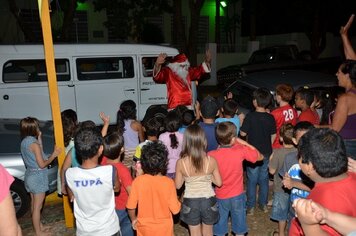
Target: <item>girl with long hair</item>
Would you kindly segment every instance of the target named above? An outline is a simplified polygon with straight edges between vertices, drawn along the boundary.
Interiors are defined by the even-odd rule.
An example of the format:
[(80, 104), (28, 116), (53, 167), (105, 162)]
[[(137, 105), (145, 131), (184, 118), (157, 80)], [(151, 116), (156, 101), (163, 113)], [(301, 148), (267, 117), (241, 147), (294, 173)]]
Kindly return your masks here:
[(182, 151), (180, 157), (176, 164), (176, 169), (175, 184), (177, 189), (180, 189), (185, 182), (185, 189), (180, 217), (181, 220), (188, 224), (191, 236), (213, 235), (213, 226), (217, 221), (219, 216), (215, 194), (212, 184), (217, 186), (221, 186), (222, 182), (217, 163), (214, 158), (207, 156), (206, 150), (207, 146), (207, 140), (204, 131), (199, 125), (193, 124), (186, 129), (184, 133)]

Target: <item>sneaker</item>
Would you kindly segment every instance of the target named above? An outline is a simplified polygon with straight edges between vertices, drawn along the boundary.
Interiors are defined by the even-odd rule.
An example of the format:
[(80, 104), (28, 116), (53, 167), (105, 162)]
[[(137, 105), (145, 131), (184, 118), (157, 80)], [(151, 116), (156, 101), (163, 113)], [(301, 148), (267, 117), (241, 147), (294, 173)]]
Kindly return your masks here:
[(249, 208), (247, 210), (247, 215), (252, 216), (254, 215), (255, 208), (253, 207)]
[(265, 213), (268, 213), (268, 207), (265, 205), (262, 206), (261, 204), (259, 207), (259, 209)]

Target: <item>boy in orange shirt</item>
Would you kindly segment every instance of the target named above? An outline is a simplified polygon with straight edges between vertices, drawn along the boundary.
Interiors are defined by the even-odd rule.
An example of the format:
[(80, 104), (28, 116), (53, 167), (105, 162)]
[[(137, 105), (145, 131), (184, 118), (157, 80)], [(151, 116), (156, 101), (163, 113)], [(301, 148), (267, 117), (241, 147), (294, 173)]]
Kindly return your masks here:
[[(141, 164), (144, 174), (139, 176), (133, 181), (128, 201), (126, 206), (131, 220), (133, 229), (137, 230), (137, 236), (151, 235), (160, 236), (173, 236), (173, 221), (172, 214), (177, 214), (180, 210), (181, 205), (178, 200), (174, 182), (173, 180), (165, 176), (167, 171), (168, 161), (168, 151), (163, 143), (155, 141), (154, 142), (148, 143), (142, 148), (141, 159)], [(138, 206), (138, 215), (136, 215), (136, 209)]]

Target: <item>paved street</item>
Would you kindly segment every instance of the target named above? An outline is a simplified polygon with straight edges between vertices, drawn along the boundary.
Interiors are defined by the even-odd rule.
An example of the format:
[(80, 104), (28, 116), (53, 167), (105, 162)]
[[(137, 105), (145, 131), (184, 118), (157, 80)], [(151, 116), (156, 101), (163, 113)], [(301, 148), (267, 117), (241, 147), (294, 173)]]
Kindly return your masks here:
[[(45, 205), (42, 215), (42, 218), (45, 225), (50, 225), (53, 236), (71, 236), (75, 235), (75, 229), (72, 228), (68, 229), (65, 226), (64, 216), (62, 203), (58, 201), (51, 201)], [(271, 235), (273, 231), (277, 228), (277, 224), (273, 222), (269, 219), (269, 213), (265, 213), (257, 210), (253, 216), (248, 216), (249, 236), (264, 236)], [(29, 211), (25, 216), (19, 219), (19, 223), (23, 231), (23, 236), (34, 236), (34, 233), (32, 229), (31, 217)], [(174, 224), (175, 232), (175, 236), (188, 236), (189, 234), (187, 228), (177, 220), (175, 220), (175, 226)], [(269, 212), (271, 210), (269, 207)]]

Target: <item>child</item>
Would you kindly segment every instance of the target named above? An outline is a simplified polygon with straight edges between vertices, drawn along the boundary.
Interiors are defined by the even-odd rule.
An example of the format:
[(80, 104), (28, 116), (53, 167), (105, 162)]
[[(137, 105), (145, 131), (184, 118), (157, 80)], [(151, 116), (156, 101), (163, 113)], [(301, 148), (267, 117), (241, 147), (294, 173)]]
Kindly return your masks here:
[(76, 128), (78, 124), (77, 115), (75, 111), (71, 109), (69, 109), (62, 111), (61, 114), (62, 123), (64, 140), (64, 145), (66, 149), (65, 151), (66, 155), (70, 149), (74, 146), (74, 139), (73, 139)]
[[(70, 150), (74, 147), (74, 137), (73, 139), (78, 124), (77, 115), (75, 111), (71, 109), (68, 109), (61, 112), (62, 126), (63, 130), (64, 142), (65, 151), (65, 155), (67, 155)], [(62, 190), (63, 188), (63, 193), (66, 193), (65, 186), (64, 182), (62, 182), (61, 173), (60, 169), (58, 169), (57, 184), (57, 191), (59, 195), (62, 195)]]
[[(173, 180), (165, 176), (167, 171), (168, 160), (167, 156), (168, 152), (164, 144), (156, 141), (148, 143), (142, 148), (141, 163), (144, 174), (136, 177), (132, 184), (130, 195), (126, 206), (131, 220), (133, 229), (137, 230), (137, 236), (151, 235), (160, 236), (173, 236), (173, 221), (172, 214), (177, 214), (180, 210), (181, 205), (177, 197)], [(136, 215), (136, 208), (138, 211), (138, 215)]]
[(222, 122), (217, 125), (216, 132), (217, 139), (220, 146), (217, 150), (211, 151), (207, 154), (215, 158), (218, 164), (223, 184), (220, 188), (215, 188), (215, 191), (218, 204), (219, 214), (220, 216), (218, 222), (213, 227), (214, 235), (226, 235), (228, 232), (228, 225), (229, 213), (231, 216), (231, 227), (235, 235), (245, 235), (248, 230), (247, 226), (245, 208), (246, 210), (246, 196), (243, 187), (243, 161), (246, 160), (253, 163), (264, 158), (255, 148), (237, 137), (236, 130), (236, 126), (230, 122)]
[(120, 162), (120, 158), (123, 153), (124, 155), (124, 141), (122, 136), (118, 132), (114, 132), (104, 137), (104, 146), (102, 163), (103, 165), (108, 164), (112, 165), (116, 168), (118, 177), (119, 177), (121, 184), (121, 188), (119, 194), (115, 196), (115, 203), (116, 213), (119, 219), (120, 223), (121, 234), (127, 236), (134, 236), (133, 231), (131, 226), (131, 222), (127, 213), (126, 209), (126, 205), (131, 188), (132, 180), (130, 172), (127, 167)]
[[(298, 152), (297, 151), (286, 154), (284, 161), (283, 166), (279, 171), (279, 175), (283, 178), (282, 183), (285, 188), (290, 190), (289, 204), (288, 223), (288, 230), (289, 228), (291, 219), (295, 216), (294, 209), (291, 207), (294, 200), (300, 198), (306, 198), (309, 194), (310, 190), (313, 185), (312, 181), (306, 176), (302, 173), (301, 168), (298, 162)], [(295, 146), (297, 146), (301, 137), (306, 133), (315, 127), (309, 122), (303, 121), (305, 122), (299, 122), (294, 126), (293, 131), (293, 142)]]
[(230, 98), (224, 101), (222, 109), (223, 117), (220, 117), (216, 119), (216, 123), (220, 123), (222, 122), (229, 121), (233, 123), (236, 127), (237, 135), (239, 134), (240, 126), (240, 118), (237, 114), (238, 109), (238, 105), (237, 102)]
[(175, 111), (169, 111), (165, 119), (165, 124), (166, 132), (160, 134), (159, 139), (166, 146), (168, 150), (168, 158), (169, 162), (168, 167), (167, 176), (173, 179), (174, 179), (175, 175), (175, 167), (181, 151), (183, 139), (183, 134), (179, 132), (178, 131), (178, 130), (180, 126), (180, 121), (179, 117)]
[(147, 137), (145, 141), (140, 143), (136, 148), (134, 156), (134, 161), (136, 162), (135, 169), (136, 173), (135, 175), (137, 176), (143, 174), (140, 162), (141, 154), (142, 147), (148, 143), (159, 140), (158, 139), (161, 127), (160, 117), (153, 117), (144, 123), (144, 127), (143, 128)]
[(304, 121), (308, 121), (314, 125), (319, 125), (320, 121), (320, 118), (317, 112), (310, 107), (314, 101), (314, 94), (311, 90), (304, 88), (300, 88), (296, 91), (295, 96), (295, 104), (296, 108), (300, 109), (301, 111), (298, 118), (298, 122)]
[(185, 191), (184, 193), (182, 211), (180, 215), (181, 220), (188, 224), (190, 235), (213, 235), (213, 225), (217, 222), (219, 215), (217, 207), (217, 203), (212, 185), (213, 182), (218, 187), (222, 186), (222, 182), (216, 160), (206, 155), (207, 140), (203, 129), (198, 125), (194, 124), (189, 126), (184, 133), (183, 145), (181, 155), (181, 159), (177, 160), (175, 183), (177, 189), (180, 189), (185, 181)]
[[(62, 194), (67, 194), (65, 185), (64, 174), (66, 170), (70, 167), (76, 167), (80, 166), (80, 162), (81, 161), (76, 158), (76, 151), (74, 145), (74, 139), (72, 148), (66, 148), (66, 156), (63, 163), (60, 174), (61, 176), (61, 183), (62, 187), (61, 188)], [(110, 117), (106, 115), (102, 112), (101, 111), (99, 115), (103, 122), (103, 126), (101, 130), (101, 132), (102, 136), (106, 136), (110, 121)], [(87, 121), (80, 122), (77, 126), (75, 132), (72, 133), (74, 133), (81, 129), (87, 128), (91, 128), (96, 127), (95, 123), (91, 120), (87, 120)]]
[(81, 161), (81, 167), (70, 167), (65, 173), (66, 182), (69, 199), (74, 202), (74, 214), (76, 219), (77, 235), (102, 235), (104, 236), (119, 235), (120, 229), (119, 221), (115, 211), (115, 205), (114, 190), (119, 192), (120, 186), (120, 182), (118, 181), (116, 168), (110, 165), (104, 166), (99, 166), (99, 158), (103, 151), (103, 139), (99, 130), (95, 127), (80, 129), (75, 136), (75, 145), (77, 156)]
[(132, 171), (134, 165), (133, 160), (133, 156), (136, 148), (139, 143), (144, 141), (144, 132), (142, 126), (140, 122), (136, 120), (136, 105), (134, 101), (130, 100), (127, 100), (121, 103), (120, 108), (117, 113), (117, 126), (119, 133), (123, 134), (125, 146), (125, 154), (124, 158), (123, 163), (126, 166)]
[(293, 144), (293, 125), (289, 123), (282, 125), (280, 132), (280, 139), (284, 147), (275, 150), (270, 158), (269, 167), (269, 172), (273, 177), (274, 186), (273, 188), (273, 192), (272, 211), (270, 217), (273, 220), (278, 222), (278, 230), (273, 234), (277, 234), (280, 236), (284, 236), (286, 228), (286, 223), (288, 219), (289, 206), (289, 194), (283, 187), (282, 180), (278, 172), (283, 167), (285, 156), (289, 153), (297, 151)]
[[(356, 188), (356, 173), (347, 172), (347, 157), (344, 143), (340, 135), (330, 129), (312, 129), (303, 136), (298, 144), (299, 158), (299, 164), (304, 174), (310, 177), (315, 183), (314, 187), (307, 198), (316, 202), (333, 211), (350, 216), (356, 217)], [(312, 235), (340, 235), (335, 229), (325, 224), (321, 225), (318, 224), (313, 226), (310, 231), (304, 233)], [(296, 218), (294, 218), (288, 235), (304, 235), (300, 224)]]
[(47, 166), (62, 152), (61, 148), (55, 147), (53, 152), (48, 158), (43, 151), (41, 133), (38, 119), (31, 117), (26, 117), (20, 121), (20, 131), (22, 139), (21, 144), (21, 154), (26, 167), (25, 177), (24, 181), (26, 190), (31, 194), (31, 207), (32, 223), (35, 231), (35, 235), (39, 236), (42, 235), (49, 235), (45, 232), (49, 229), (43, 226), (40, 220), (42, 207), (45, 199), (45, 194), (48, 189), (48, 181)]
[(187, 110), (183, 112), (182, 117), (182, 124), (178, 131), (183, 134), (184, 134), (185, 129), (190, 125), (194, 123), (196, 121), (196, 117), (193, 110), (187, 109)]
[(263, 212), (268, 212), (267, 206), (269, 185), (268, 166), (269, 158), (272, 153), (272, 144), (276, 135), (276, 126), (275, 121), (272, 115), (268, 113), (266, 109), (272, 101), (272, 96), (268, 89), (260, 88), (253, 92), (253, 104), (256, 110), (247, 114), (240, 131), (241, 136), (243, 137), (247, 136), (248, 143), (254, 146), (264, 157), (263, 161), (258, 162), (255, 164), (248, 163), (246, 167), (247, 177), (247, 204), (248, 212), (251, 216), (254, 212), (256, 201), (256, 188), (259, 184), (259, 192), (258, 197), (259, 207)]
[(196, 109), (198, 110), (196, 113), (201, 115), (202, 119), (203, 122), (198, 123), (200, 127), (202, 127), (205, 133), (207, 141), (207, 151), (215, 150), (218, 146), (218, 144), (215, 135), (215, 130), (216, 126), (215, 119), (216, 117), (219, 113), (219, 109), (217, 103), (215, 99), (209, 95), (202, 100), (199, 111), (199, 104)]
[(275, 109), (271, 112), (275, 120), (276, 124), (276, 137), (272, 145), (273, 149), (280, 148), (282, 147), (279, 137), (279, 131), (282, 125), (286, 123), (290, 123), (294, 126), (297, 122), (298, 115), (297, 112), (289, 103), (292, 100), (294, 92), (292, 86), (288, 84), (280, 84), (276, 86), (275, 100), (279, 106), (279, 107)]

